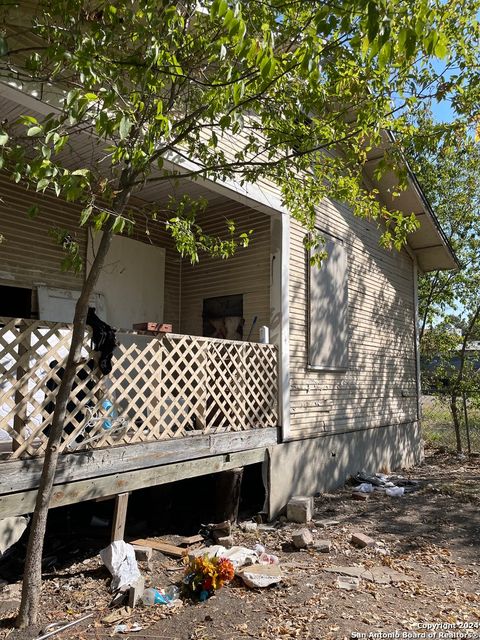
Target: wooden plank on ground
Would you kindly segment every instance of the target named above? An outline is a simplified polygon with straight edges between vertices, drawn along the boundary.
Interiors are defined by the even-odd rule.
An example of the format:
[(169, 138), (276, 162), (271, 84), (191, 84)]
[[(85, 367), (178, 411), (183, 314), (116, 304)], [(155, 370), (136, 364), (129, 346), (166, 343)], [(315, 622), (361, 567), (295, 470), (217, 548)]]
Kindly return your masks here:
[(161, 541), (157, 541), (152, 539), (137, 539), (129, 542), (134, 545), (149, 547), (155, 550), (161, 551), (164, 554), (179, 558), (183, 557), (188, 553), (188, 549), (183, 548), (167, 543)]

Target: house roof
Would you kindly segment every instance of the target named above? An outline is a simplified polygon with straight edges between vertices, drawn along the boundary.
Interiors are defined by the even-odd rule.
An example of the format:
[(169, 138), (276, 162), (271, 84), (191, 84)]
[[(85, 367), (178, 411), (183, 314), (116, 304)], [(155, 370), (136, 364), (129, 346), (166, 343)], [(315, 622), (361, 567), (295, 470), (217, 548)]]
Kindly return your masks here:
[(408, 173), (407, 180), (407, 188), (395, 197), (391, 196), (396, 190), (398, 183), (398, 179), (394, 172), (387, 172), (378, 182), (375, 178), (375, 168), (384, 156), (385, 150), (395, 142), (393, 134), (385, 132), (381, 146), (374, 149), (369, 153), (365, 169), (368, 180), (379, 189), (383, 201), (387, 206), (403, 211), (408, 214), (414, 213), (421, 224), (419, 229), (408, 236), (408, 245), (416, 257), (420, 270), (424, 272), (439, 270), (459, 269), (460, 264), (414, 172), (405, 157), (404, 162)]

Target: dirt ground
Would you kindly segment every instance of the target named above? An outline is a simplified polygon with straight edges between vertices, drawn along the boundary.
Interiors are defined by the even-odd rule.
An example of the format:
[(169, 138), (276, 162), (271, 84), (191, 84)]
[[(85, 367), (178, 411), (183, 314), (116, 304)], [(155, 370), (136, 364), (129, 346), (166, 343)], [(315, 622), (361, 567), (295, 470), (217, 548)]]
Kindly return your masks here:
[[(480, 559), (478, 552), (480, 537), (480, 475), (478, 458), (463, 459), (429, 451), (424, 465), (404, 473), (405, 477), (421, 480), (421, 489), (396, 499), (375, 492), (367, 502), (352, 500), (352, 486), (316, 498), (314, 521), (309, 525), (315, 540), (330, 539), (332, 547), (328, 554), (312, 549), (297, 551), (291, 544), (292, 533), (302, 525), (278, 521), (248, 534), (234, 528), (235, 543), (250, 547), (259, 542), (281, 558), (283, 579), (280, 585), (261, 590), (249, 590), (238, 578), (204, 603), (185, 602), (170, 610), (162, 605), (135, 608), (124, 622), (141, 624), (143, 630), (125, 635), (113, 634), (114, 625), (102, 621), (110, 612), (109, 575), (96, 554), (81, 561), (46, 570), (42, 603), (42, 626), (34, 632), (36, 638), (50, 622), (75, 620), (91, 612), (93, 618), (52, 637), (60, 639), (97, 640), (111, 637), (136, 639), (191, 640), (287, 639), (404, 638), (480, 638)], [(155, 552), (150, 568), (140, 562), (140, 568), (148, 584), (159, 587), (181, 581), (183, 570), (181, 562)], [(32, 637), (13, 629), (13, 620), (18, 604), (20, 582), (0, 587), (0, 638), (16, 639)], [(338, 586), (337, 574), (324, 570), (333, 566), (363, 567), (368, 571), (356, 590), (344, 590)], [(377, 540), (377, 547), (359, 549), (351, 544), (351, 534), (360, 531)]]

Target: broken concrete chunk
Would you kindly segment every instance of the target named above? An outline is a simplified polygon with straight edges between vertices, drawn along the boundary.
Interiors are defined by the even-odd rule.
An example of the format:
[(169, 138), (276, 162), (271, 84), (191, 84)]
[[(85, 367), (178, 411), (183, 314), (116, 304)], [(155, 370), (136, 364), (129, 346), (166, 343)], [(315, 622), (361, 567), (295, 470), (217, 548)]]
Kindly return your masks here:
[(339, 566), (333, 565), (335, 566), (327, 567), (323, 568), (324, 571), (336, 573), (347, 576), (360, 578), (364, 574), (366, 570), (364, 566)]
[(314, 520), (314, 523), (317, 528), (326, 528), (332, 526), (336, 526), (340, 524), (341, 523), (337, 520)]
[(135, 553), (136, 561), (145, 561), (149, 562), (152, 557), (153, 551), (151, 547), (137, 545), (133, 545)]
[(282, 578), (281, 569), (278, 565), (273, 565), (270, 564), (266, 565), (255, 565), (241, 569), (237, 573), (248, 587), (253, 588), (264, 588), (280, 582)]
[(356, 546), (361, 548), (375, 546), (375, 540), (368, 536), (361, 533), (353, 533), (351, 537), (351, 543)]
[(412, 580), (412, 578), (395, 570), (388, 567), (382, 567), (374, 567), (364, 572), (361, 577), (369, 581), (379, 584), (389, 584), (393, 582), (406, 582)]
[(310, 546), (313, 542), (313, 536), (310, 530), (306, 528), (304, 528), (294, 532), (292, 535), (292, 543), (297, 549), (301, 549)]
[(328, 553), (332, 550), (332, 545), (331, 540), (327, 539), (320, 539), (314, 543), (313, 548), (317, 551), (323, 553)]
[(303, 523), (311, 522), (313, 511), (313, 497), (308, 497), (296, 496), (291, 498), (287, 505), (287, 519), (292, 522)]
[(145, 585), (144, 577), (140, 576), (131, 586), (129, 590), (128, 605), (130, 607), (135, 607), (143, 596)]
[(223, 546), (227, 549), (229, 549), (233, 547), (234, 543), (233, 537), (231, 536), (219, 536), (221, 537), (217, 537), (217, 540), (218, 544)]
[(340, 589), (349, 590), (357, 590), (360, 584), (360, 580), (358, 577), (354, 577), (338, 576), (336, 582), (336, 587)]
[(240, 529), (245, 532), (252, 532), (257, 530), (259, 525), (255, 522), (247, 521), (239, 523), (239, 525)]

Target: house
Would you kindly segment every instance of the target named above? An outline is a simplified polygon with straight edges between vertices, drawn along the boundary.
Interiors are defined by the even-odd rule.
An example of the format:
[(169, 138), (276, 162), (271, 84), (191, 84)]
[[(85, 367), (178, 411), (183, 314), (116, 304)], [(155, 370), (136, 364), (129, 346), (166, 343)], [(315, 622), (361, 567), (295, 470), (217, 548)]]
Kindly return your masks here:
[[(275, 184), (264, 182), (242, 186), (232, 182), (198, 181), (184, 184), (183, 193), (209, 201), (202, 223), (207, 231), (218, 231), (225, 218), (235, 218), (241, 228), (254, 230), (252, 244), (225, 262), (206, 258), (194, 266), (179, 257), (163, 226), (150, 220), (147, 238), (142, 213), (152, 203), (167, 202), (171, 185), (151, 186), (136, 194), (139, 218), (132, 237), (117, 236), (92, 301), (99, 315), (120, 330), (111, 374), (101, 376), (94, 365), (88, 335), (84, 345), (84, 366), (78, 372), (69, 407), (52, 503), (53, 507), (255, 464), (262, 465), (266, 492), (265, 510), (271, 517), (280, 511), (292, 495), (310, 495), (342, 483), (348, 474), (362, 469), (398, 468), (421, 459), (416, 283), (418, 271), (456, 268), (455, 258), (416, 180), (410, 172), (409, 187), (393, 202), (394, 175), (387, 175), (376, 185), (373, 171), (381, 156), (381, 149), (373, 149), (366, 166), (365, 184), (377, 186), (385, 202), (408, 213), (415, 212), (422, 224), (401, 251), (387, 251), (379, 245), (380, 232), (375, 222), (354, 217), (347, 206), (328, 200), (318, 209), (317, 224), (326, 239), (328, 254), (321, 267), (311, 266), (304, 247), (305, 230), (287, 214)], [(47, 194), (36, 194), (0, 175), (0, 231), (6, 240), (0, 245), (0, 437), (3, 443), (0, 464), (0, 519), (32, 511), (57, 388), (71, 333), (72, 309), (98, 238), (87, 228), (78, 228), (78, 208)], [(51, 107), (29, 94), (5, 83), (0, 94), (0, 117), (11, 120), (26, 112), (42, 115)], [(61, 271), (62, 250), (48, 234), (55, 226), (77, 241), (86, 266), (80, 274)], [(158, 337), (132, 330), (133, 325), (148, 321), (173, 324), (173, 332)], [(42, 214), (30, 220), (24, 211), (37, 203)], [(86, 152), (79, 137), (76, 154)]]

